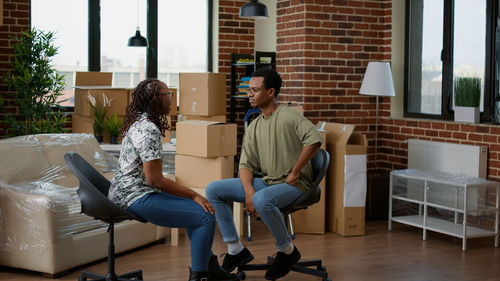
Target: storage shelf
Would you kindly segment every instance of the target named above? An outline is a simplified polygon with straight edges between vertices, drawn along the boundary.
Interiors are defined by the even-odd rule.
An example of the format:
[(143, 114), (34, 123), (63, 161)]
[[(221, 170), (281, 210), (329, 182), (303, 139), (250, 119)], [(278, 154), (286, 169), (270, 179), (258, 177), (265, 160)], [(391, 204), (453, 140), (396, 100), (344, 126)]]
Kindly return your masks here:
[[(427, 216), (426, 223), (426, 229), (460, 238), (464, 238), (463, 235), (463, 224), (457, 224), (448, 221)], [(392, 221), (413, 226), (423, 228), (423, 223), (424, 215), (411, 215), (409, 216), (404, 216), (392, 217)], [(466, 234), (465, 238), (488, 237), (495, 236), (495, 232), (482, 229), (477, 227), (467, 226), (466, 229)]]

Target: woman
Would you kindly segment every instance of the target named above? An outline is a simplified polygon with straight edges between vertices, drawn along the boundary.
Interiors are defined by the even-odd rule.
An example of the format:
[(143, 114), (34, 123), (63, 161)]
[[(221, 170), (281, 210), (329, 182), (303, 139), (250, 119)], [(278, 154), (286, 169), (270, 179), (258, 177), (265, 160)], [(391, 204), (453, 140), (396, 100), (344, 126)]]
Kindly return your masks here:
[(169, 113), (172, 101), (172, 92), (168, 90), (166, 84), (156, 79), (147, 79), (139, 83), (132, 94), (132, 101), (128, 107), (124, 124), (122, 144), (118, 166), (118, 170), (111, 183), (109, 198), (117, 204), (124, 208), (154, 224), (167, 227), (186, 228), (191, 242), (191, 252), (192, 266), (190, 272), (189, 280), (221, 280), (241, 280), (237, 275), (228, 273), (221, 269), (216, 257), (211, 251), (215, 227), (214, 209), (207, 199), (188, 188), (180, 185), (164, 177), (162, 171), (162, 137), (169, 127), (166, 115)]

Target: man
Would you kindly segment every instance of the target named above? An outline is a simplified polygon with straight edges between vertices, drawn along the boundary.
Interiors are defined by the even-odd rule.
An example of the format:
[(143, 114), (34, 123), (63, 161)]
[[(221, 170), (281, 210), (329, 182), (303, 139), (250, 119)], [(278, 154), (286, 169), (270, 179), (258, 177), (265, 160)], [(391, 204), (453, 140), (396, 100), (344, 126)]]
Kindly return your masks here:
[[(247, 91), (251, 105), (260, 108), (262, 112), (250, 125), (245, 134), (239, 166), (239, 178), (216, 181), (209, 184), (206, 190), (207, 198), (216, 210), (216, 217), (224, 242), (228, 243), (228, 252), (225, 256), (222, 268), (229, 272), (233, 271), (236, 267), (250, 262), (254, 257), (241, 243), (232, 218), (231, 210), (227, 203), (228, 201), (245, 202), (247, 211), (256, 216), (260, 216), (275, 238), (278, 251), (271, 266), (264, 275), (267, 280), (274, 280), (286, 275), (294, 264), (298, 262), (301, 256), (298, 250), (292, 243), (283, 218), (279, 209), (292, 203), (308, 189), (312, 178), (312, 170), (310, 162), (323, 141), (321, 136), (313, 124), (296, 110), (277, 103), (276, 98), (279, 93), (282, 83), (282, 79), (276, 71), (269, 69), (254, 71)], [(256, 173), (262, 174), (263, 178), (253, 178)]]

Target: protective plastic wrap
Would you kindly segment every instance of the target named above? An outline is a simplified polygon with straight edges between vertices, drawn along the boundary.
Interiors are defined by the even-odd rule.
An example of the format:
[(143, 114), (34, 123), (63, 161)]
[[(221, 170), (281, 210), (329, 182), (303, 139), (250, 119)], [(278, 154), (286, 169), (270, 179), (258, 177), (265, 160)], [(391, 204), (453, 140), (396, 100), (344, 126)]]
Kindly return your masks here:
[(489, 230), (494, 231), (495, 229), (494, 225), (497, 205), (497, 190), (499, 183), (480, 178), (475, 178), (452, 175), (440, 172), (432, 171), (425, 171), (414, 169), (391, 171), (392, 199), (392, 217), (414, 216), (422, 218), (424, 210), (424, 206), (427, 206), (427, 216), (457, 224), (462, 224), (464, 220), (464, 213), (467, 213), (467, 225)]
[(16, 137), (0, 140), (0, 252), (23, 251), (38, 252), (46, 250), (48, 246), (60, 239), (68, 238), (72, 235), (105, 226), (103, 222), (99, 221), (80, 213), (80, 203), (76, 193), (78, 186), (78, 181), (64, 161), (64, 155), (71, 150), (77, 152), (109, 179), (113, 175), (112, 171), (117, 168), (117, 159), (101, 150), (94, 137), (87, 134), (45, 134)]

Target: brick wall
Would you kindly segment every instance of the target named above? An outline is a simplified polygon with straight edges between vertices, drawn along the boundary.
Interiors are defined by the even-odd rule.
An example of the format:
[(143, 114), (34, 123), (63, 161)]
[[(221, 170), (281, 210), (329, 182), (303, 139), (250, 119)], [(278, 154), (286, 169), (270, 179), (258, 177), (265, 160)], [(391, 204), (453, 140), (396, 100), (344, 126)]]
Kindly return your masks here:
[[(307, 0), (303, 1), (279, 0), (277, 4), (277, 70), (283, 75), (284, 87), (279, 100), (283, 102), (294, 102), (303, 106), (305, 115), (314, 123), (321, 120), (332, 122), (356, 124), (356, 131), (366, 134), (369, 142), (369, 167), (373, 168), (374, 162), (375, 98), (359, 95), (359, 90), (368, 61), (378, 60), (390, 61), (391, 23), (391, 1), (347, 1)], [(390, 99), (381, 99), (379, 116), (384, 117), (390, 116)]]
[[(3, 79), (6, 71), (12, 70), (11, 62), (13, 58), (13, 52), (10, 45), (14, 40), (11, 39), (12, 36), (16, 37), (20, 35), (21, 32), (29, 28), (29, 0), (3, 0), (3, 25), (0, 25), (0, 96), (4, 100), (4, 104), (0, 110), (0, 121), (4, 121), (7, 112), (17, 112), (16, 108), (12, 106), (12, 98), (13, 92), (11, 92)], [(0, 138), (6, 135), (6, 127), (4, 123), (0, 122), (0, 134)]]
[[(231, 63), (230, 61), (232, 53), (241, 54), (253, 54), (254, 50), (254, 20), (241, 19), (239, 16), (239, 10), (247, 1), (243, 0), (229, 1), (220, 0), (218, 9), (219, 13), (219, 35), (218, 60), (219, 73), (225, 73), (227, 78), (226, 83), (227, 107), (227, 118), (229, 121), (230, 106), (230, 83)], [(238, 125), (238, 138), (241, 144), (243, 130), (243, 120), (246, 112), (245, 103), (246, 101), (242, 99), (236, 99), (236, 121)], [(244, 69), (241, 66), (238, 70), (239, 76), (243, 75)]]

